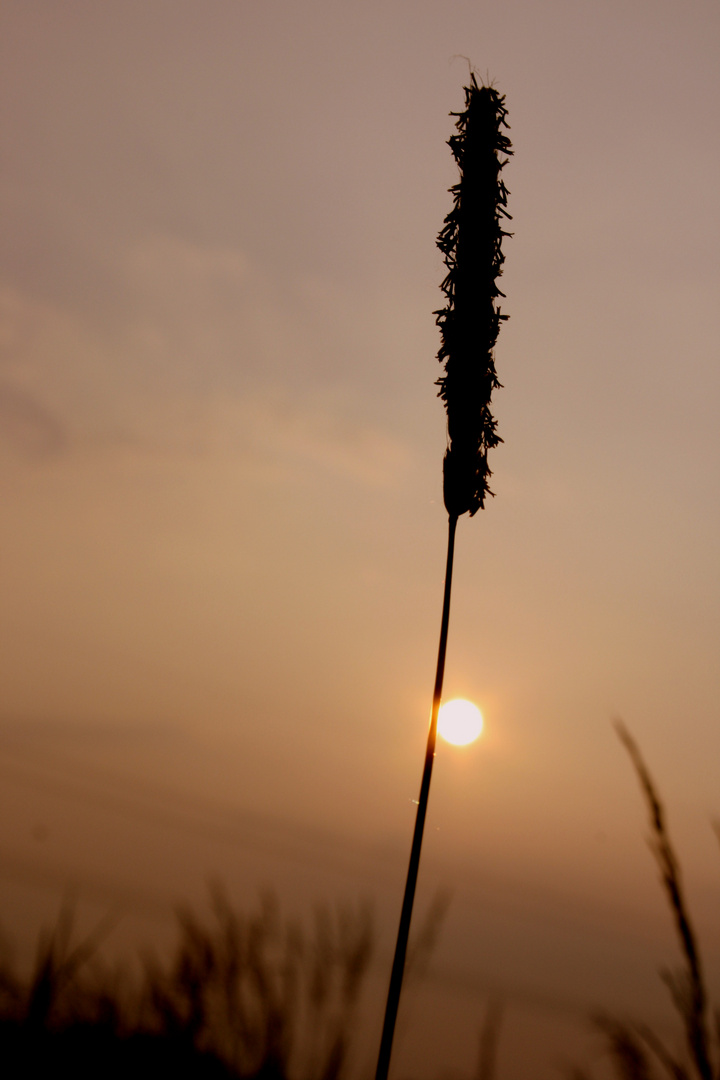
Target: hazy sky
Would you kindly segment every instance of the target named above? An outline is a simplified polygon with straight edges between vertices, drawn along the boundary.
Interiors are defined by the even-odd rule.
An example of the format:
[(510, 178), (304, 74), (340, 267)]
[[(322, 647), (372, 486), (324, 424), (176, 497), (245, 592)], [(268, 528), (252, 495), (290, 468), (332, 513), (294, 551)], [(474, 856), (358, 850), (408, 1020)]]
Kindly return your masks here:
[[(4, 775), (0, 867), (7, 924), (70, 875), (147, 896), (200, 895), (208, 873), (241, 880), (249, 896), (262, 882), (332, 900), (338, 890), (373, 897), (390, 927), (397, 914), (424, 746), (440, 611), (446, 522), (440, 489), (445, 415), (435, 392), (442, 259), (435, 246), (456, 174), (447, 143), (471, 63), (506, 96), (515, 155), (505, 171), (515, 236), (505, 244), (505, 323), (496, 352), (500, 446), (492, 455), (494, 501), (459, 529), (446, 691), (481, 706), (487, 731), (471, 749), (439, 748), (418, 904), (442, 884), (456, 890), (437, 964), (478, 976), (453, 1040), (430, 989), (423, 1056), (406, 1040), (406, 1070), (419, 1077), (471, 1066), (484, 986), (503, 985), (510, 1017), (528, 1012), (500, 1059), (503, 1080), (523, 1075), (523, 1060), (552, 1076), (557, 1053), (536, 1054), (556, 1002), (635, 1001), (676, 952), (643, 839), (644, 809), (609, 720), (620, 713), (635, 733), (665, 794), (701, 927), (717, 958), (720, 862), (708, 820), (720, 811), (719, 317), (720, 185), (720, 10), (715, 0), (503, 0), (305, 0), (5, 0), (0, 15), (2, 124), (0, 290), (1, 767)], [(110, 767), (127, 784), (234, 807), (246, 829), (247, 858), (177, 830), (171, 843), (150, 821), (98, 803)], [(344, 882), (333, 878), (336, 860), (353, 850), (358, 863)], [(96, 813), (69, 791), (80, 768)], [(324, 868), (298, 855), (305, 836)]]

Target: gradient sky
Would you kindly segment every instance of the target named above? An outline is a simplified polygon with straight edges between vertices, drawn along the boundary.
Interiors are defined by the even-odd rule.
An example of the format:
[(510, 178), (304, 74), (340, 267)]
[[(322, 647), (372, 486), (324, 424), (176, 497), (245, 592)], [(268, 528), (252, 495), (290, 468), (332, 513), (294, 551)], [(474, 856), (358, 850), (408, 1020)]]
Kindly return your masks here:
[[(397, 1063), (418, 1079), (472, 1069), (478, 1017), (489, 988), (501, 987), (515, 1034), (500, 1050), (501, 1078), (557, 1076), (557, 1058), (571, 1043), (562, 1018), (593, 1003), (662, 1010), (657, 968), (677, 955), (644, 841), (644, 809), (610, 719), (621, 714), (639, 740), (666, 799), (699, 926), (717, 961), (720, 861), (709, 821), (720, 809), (719, 310), (720, 192), (720, 10), (715, 0), (503, 0), (305, 0), (5, 0), (0, 15), (2, 126), (0, 278), (0, 621), (2, 821), (0, 895), (11, 935), (55, 904), (65, 879), (101, 883), (134, 900), (201, 895), (208, 874), (222, 875), (244, 898), (267, 882), (289, 897), (371, 896), (388, 950), (399, 905), (427, 725), (441, 601), (446, 521), (440, 488), (445, 416), (435, 394), (442, 259), (435, 246), (456, 174), (447, 145), (470, 62), (506, 96), (515, 155), (505, 171), (515, 236), (505, 244), (505, 323), (496, 352), (500, 446), (492, 455), (494, 501), (460, 526), (445, 695), (471, 697), (485, 714), (485, 735), (470, 749), (439, 748), (418, 904), (446, 886), (455, 894), (436, 959), (456, 990), (429, 982), (405, 1008), (406, 1034)], [(152, 824), (164, 790), (187, 817), (235, 812), (239, 849)], [(120, 802), (152, 809), (124, 816), (102, 799), (117, 784)]]

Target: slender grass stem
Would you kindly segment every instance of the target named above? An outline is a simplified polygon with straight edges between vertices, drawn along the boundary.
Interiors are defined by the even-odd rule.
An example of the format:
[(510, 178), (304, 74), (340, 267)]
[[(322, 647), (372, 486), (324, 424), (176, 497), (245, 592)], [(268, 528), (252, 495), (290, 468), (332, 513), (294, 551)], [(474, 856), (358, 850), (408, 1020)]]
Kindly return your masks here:
[(692, 926), (682, 886), (679, 864), (669, 837), (664, 810), (656, 791), (654, 782), (637, 745), (622, 721), (616, 720), (615, 727), (619, 737), (629, 754), (640, 782), (649, 812), (652, 831), (651, 848), (661, 874), (661, 879), (674, 919), (686, 965), (683, 978), (679, 979), (671, 973), (666, 973), (664, 979), (670, 990), (674, 1002), (684, 1021), (688, 1046), (699, 1076), (704, 1080), (715, 1080), (709, 1052), (710, 1039), (707, 1028), (708, 995), (705, 984), (697, 941)]
[(450, 514), (449, 519), (447, 556), (440, 638), (430, 724), (420, 791), (404, 895), (390, 980), (375, 1080), (387, 1080), (396, 1021), (403, 979), (413, 905), (417, 881), (437, 735), (437, 722), (442, 692), (449, 622), (454, 550), (457, 515)]

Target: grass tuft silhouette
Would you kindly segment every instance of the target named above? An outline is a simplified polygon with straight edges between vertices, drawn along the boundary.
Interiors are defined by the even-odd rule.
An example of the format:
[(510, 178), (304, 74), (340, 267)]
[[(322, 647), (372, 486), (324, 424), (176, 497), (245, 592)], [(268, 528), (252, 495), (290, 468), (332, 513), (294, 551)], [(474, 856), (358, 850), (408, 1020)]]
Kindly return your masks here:
[(258, 912), (244, 917), (234, 911), (219, 888), (212, 895), (212, 918), (204, 921), (188, 908), (178, 912), (178, 941), (168, 963), (147, 957), (139, 983), (99, 964), (91, 965), (104, 926), (79, 945), (72, 945), (72, 913), (66, 905), (52, 934), (42, 936), (33, 975), (25, 984), (6, 963), (0, 972), (0, 1060), (7, 1080), (57, 1073), (79, 1078), (132, 1076), (138, 1080), (165, 1075), (212, 1080), (340, 1080), (347, 1068), (358, 1003), (375, 942), (369, 907), (317, 909), (313, 935), (306, 935), (298, 924), (283, 922), (273, 896), (265, 897)]

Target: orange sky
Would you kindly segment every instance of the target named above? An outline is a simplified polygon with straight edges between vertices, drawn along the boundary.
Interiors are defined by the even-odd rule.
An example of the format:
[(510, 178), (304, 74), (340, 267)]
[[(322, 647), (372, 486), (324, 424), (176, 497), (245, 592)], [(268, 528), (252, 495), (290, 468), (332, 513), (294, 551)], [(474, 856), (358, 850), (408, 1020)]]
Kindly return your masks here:
[[(440, 489), (445, 414), (435, 394), (442, 259), (435, 245), (456, 173), (446, 144), (471, 62), (506, 94), (515, 156), (505, 172), (515, 235), (505, 246), (506, 323), (497, 346), (499, 449), (492, 454), (494, 501), (459, 527), (446, 694), (474, 699), (486, 717), (482, 741), (464, 751), (442, 745), (435, 767), (419, 908), (443, 885), (455, 891), (436, 965), (473, 984), (453, 997), (431, 982), (407, 1002), (406, 1029), (424, 1031), (421, 1049), (407, 1036), (396, 1065), (419, 1079), (472, 1068), (478, 1017), (489, 986), (503, 986), (514, 1034), (501, 1051), (502, 1080), (552, 1076), (570, 1015), (596, 1002), (664, 1006), (655, 971), (676, 953), (643, 838), (644, 814), (630, 768), (609, 724), (620, 713), (637, 737), (666, 798), (700, 925), (716, 953), (720, 866), (708, 818), (719, 813), (718, 327), (720, 16), (715, 2), (414, 1), (164, 0), (5, 0), (0, 15), (3, 156), (0, 192), (1, 771), (0, 900), (9, 934), (32, 936), (70, 879), (84, 882), (89, 905), (123, 896), (140, 921), (178, 896), (201, 898), (208, 875), (223, 876), (244, 904), (267, 882), (289, 898), (373, 897), (387, 950), (399, 904), (425, 737), (440, 611), (446, 522)], [(197, 829), (232, 812), (233, 844)], [(178, 820), (158, 821), (163, 797)]]

